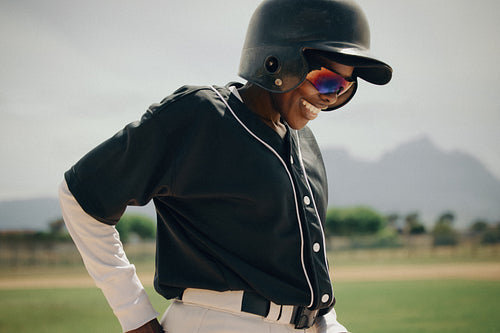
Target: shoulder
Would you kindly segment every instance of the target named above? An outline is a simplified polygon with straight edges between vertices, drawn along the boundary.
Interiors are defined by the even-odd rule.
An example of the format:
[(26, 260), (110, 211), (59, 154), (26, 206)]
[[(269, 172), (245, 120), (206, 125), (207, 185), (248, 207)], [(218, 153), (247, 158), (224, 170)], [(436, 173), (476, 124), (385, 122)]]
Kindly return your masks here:
[(305, 127), (297, 131), (301, 141), (306, 141), (309, 143), (313, 143), (317, 145), (316, 139), (312, 131), (309, 127)]
[(297, 131), (302, 149), (311, 152), (312, 153), (317, 156), (321, 156), (321, 153), (320, 148), (312, 131), (309, 127), (308, 128), (307, 126), (302, 129)]
[(228, 87), (196, 86), (183, 86), (165, 98), (159, 103), (152, 104), (144, 114), (138, 124), (138, 126), (150, 131), (156, 132), (162, 135), (179, 135), (185, 138), (191, 135), (200, 135), (214, 130), (221, 131), (226, 128), (230, 128), (234, 126), (232, 118), (227, 116), (228, 110), (225, 103), (221, 98), (225, 99), (231, 94)]
[(152, 104), (148, 109), (144, 117), (171, 116), (177, 115), (184, 117), (196, 116), (197, 117), (209, 116), (211, 114), (210, 110), (215, 110), (219, 109), (218, 104), (218, 96), (212, 87), (208, 86), (191, 86), (187, 85), (178, 89), (173, 93), (165, 98), (159, 103)]

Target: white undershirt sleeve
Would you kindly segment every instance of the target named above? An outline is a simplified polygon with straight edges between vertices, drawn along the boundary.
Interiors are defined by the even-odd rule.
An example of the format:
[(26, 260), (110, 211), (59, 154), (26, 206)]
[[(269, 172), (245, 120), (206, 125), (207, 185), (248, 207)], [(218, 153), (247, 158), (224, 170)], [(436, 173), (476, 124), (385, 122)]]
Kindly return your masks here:
[(59, 186), (59, 196), (63, 217), (69, 232), (83, 259), (86, 269), (103, 293), (121, 325), (124, 332), (138, 328), (158, 316), (149, 299), (136, 273), (135, 266), (131, 264), (127, 258), (115, 227), (100, 222), (89, 215), (82, 209), (70, 191), (65, 181)]

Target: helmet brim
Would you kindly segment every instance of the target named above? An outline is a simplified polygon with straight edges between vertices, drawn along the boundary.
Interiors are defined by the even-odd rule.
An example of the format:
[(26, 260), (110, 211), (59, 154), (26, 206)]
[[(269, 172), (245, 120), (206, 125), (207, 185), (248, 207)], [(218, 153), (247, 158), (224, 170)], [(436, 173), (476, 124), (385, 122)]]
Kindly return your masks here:
[(389, 83), (392, 77), (392, 68), (387, 64), (379, 60), (373, 56), (366, 50), (355, 47), (351, 47), (353, 45), (331, 44), (322, 43), (318, 45), (311, 44), (303, 51), (312, 51), (320, 60), (326, 62), (331, 61), (354, 67), (353, 75), (373, 84), (382, 85)]

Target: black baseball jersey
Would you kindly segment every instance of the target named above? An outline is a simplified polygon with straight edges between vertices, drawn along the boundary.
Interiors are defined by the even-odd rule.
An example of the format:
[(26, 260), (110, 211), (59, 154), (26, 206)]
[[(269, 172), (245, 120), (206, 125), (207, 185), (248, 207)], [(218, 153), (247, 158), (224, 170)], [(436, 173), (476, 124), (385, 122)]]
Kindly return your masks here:
[(219, 291), (234, 290), (254, 291), (277, 304), (306, 306), (316, 309), (328, 308), (335, 302), (328, 271), (322, 222), (325, 218), (327, 206), (327, 185), (325, 169), (317, 143), (309, 129), (293, 130), (287, 126), (287, 134), (283, 139), (251, 111), (226, 87), (200, 87), (184, 86), (158, 104), (151, 105), (140, 121), (130, 124), (86, 155), (64, 174), (69, 188), (84, 210), (99, 221), (112, 225), (117, 223), (128, 205), (144, 205), (153, 199), (157, 213), (157, 243), (155, 289), (166, 298), (178, 297), (185, 288), (199, 288)]

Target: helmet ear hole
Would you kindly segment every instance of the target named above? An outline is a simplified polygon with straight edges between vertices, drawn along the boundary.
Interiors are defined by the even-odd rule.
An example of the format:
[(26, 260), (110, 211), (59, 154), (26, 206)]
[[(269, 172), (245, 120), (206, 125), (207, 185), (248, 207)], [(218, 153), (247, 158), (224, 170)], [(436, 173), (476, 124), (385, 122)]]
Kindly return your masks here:
[(268, 56), (265, 61), (265, 67), (267, 71), (271, 74), (273, 74), (277, 72), (280, 66), (280, 64), (278, 60), (275, 56)]

